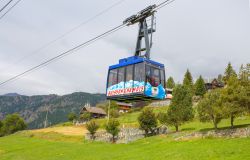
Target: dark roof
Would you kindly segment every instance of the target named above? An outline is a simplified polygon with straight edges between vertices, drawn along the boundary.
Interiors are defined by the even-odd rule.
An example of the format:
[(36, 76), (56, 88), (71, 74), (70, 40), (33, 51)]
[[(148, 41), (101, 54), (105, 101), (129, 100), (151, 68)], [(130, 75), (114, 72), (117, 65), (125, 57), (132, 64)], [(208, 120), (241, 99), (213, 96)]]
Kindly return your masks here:
[(83, 113), (85, 108), (86, 110), (86, 111), (90, 113), (94, 113), (99, 114), (106, 115), (106, 113), (102, 108), (94, 107), (83, 107), (81, 111), (81, 113)]
[(117, 102), (117, 105), (122, 106), (126, 106), (130, 107), (134, 106), (130, 103)]

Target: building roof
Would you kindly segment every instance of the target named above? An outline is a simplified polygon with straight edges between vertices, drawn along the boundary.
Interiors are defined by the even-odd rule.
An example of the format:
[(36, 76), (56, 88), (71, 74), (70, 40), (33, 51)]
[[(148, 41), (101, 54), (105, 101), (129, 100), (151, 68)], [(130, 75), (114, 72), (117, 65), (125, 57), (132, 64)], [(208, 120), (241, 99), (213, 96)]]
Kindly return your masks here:
[(122, 106), (134, 107), (133, 106), (133, 104), (129, 103), (117, 102), (117, 105)]
[(83, 112), (84, 108), (85, 108), (87, 112), (92, 113), (106, 115), (106, 112), (101, 108), (96, 107), (84, 106), (81, 111), (81, 114)]

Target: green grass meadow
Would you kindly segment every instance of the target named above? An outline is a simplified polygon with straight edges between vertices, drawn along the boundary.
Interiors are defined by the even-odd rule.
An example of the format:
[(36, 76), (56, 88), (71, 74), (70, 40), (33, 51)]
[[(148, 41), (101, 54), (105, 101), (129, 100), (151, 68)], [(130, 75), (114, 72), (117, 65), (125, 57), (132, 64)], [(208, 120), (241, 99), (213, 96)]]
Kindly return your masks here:
[[(250, 160), (250, 137), (246, 138), (214, 138), (210, 137), (201, 139), (201, 138), (179, 141), (174, 139), (184, 134), (196, 131), (204, 131), (213, 129), (212, 123), (200, 123), (196, 118), (194, 120), (185, 124), (180, 127), (181, 131), (178, 133), (174, 133), (174, 128), (169, 128), (173, 133), (146, 138), (127, 144), (114, 144), (99, 142), (93, 142), (85, 140), (83, 136), (67, 136), (52, 132), (48, 133), (35, 133), (28, 131), (24, 131), (8, 136), (0, 138), (0, 160), (138, 160), (204, 160), (202, 159), (209, 160), (223, 159), (234, 160)], [(119, 118), (121, 125), (132, 126), (138, 126), (137, 122), (137, 118), (140, 112), (133, 112), (120, 117)], [(235, 123), (236, 127), (250, 127), (250, 116), (244, 116), (242, 117), (236, 118)], [(228, 128), (230, 125), (229, 119), (225, 119), (218, 125), (220, 129)], [(99, 119), (98, 122), (104, 125), (107, 119)], [(155, 112), (166, 110), (166, 108), (155, 109)]]
[(147, 138), (128, 144), (113, 144), (83, 141), (75, 142), (71, 142), (47, 140), (34, 137), (27, 137), (17, 134), (1, 138), (0, 139), (0, 159), (3, 160), (65, 160), (113, 160), (129, 160), (133, 159), (144, 160), (157, 160), (161, 159), (178, 160), (186, 160), (195, 159), (199, 160), (204, 159), (229, 159), (233, 160), (237, 159), (242, 160), (250, 159), (250, 138), (220, 139), (201, 139), (186, 141), (174, 141), (166, 136), (158, 136)]

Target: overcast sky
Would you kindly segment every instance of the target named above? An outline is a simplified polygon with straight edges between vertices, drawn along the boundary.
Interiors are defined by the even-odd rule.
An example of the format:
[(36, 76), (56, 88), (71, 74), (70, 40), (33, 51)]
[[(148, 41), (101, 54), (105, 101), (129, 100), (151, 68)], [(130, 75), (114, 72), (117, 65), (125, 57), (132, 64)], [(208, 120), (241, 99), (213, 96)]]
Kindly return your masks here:
[[(151, 56), (153, 60), (156, 60), (165, 64), (167, 77), (173, 76), (175, 80), (181, 82), (185, 71), (189, 68), (195, 80), (200, 74), (206, 78), (213, 78), (223, 72), (229, 60), (237, 71), (241, 64), (250, 63), (250, 6), (248, 0), (176, 0), (175, 2), (163, 8), (156, 13), (157, 21), (157, 31), (154, 35), (154, 43)], [(164, 0), (124, 0), (123, 2), (102, 15), (76, 30), (62, 39), (35, 54), (31, 54), (42, 46), (51, 41), (120, 0), (107, 0), (103, 1), (97, 0), (22, 0), (19, 4), (10, 11), (5, 17), (0, 20), (0, 82), (1, 82), (38, 64), (70, 48), (122, 23), (123, 20), (142, 9), (151, 4), (158, 4)], [(135, 46), (137, 30), (137, 25), (126, 27), (121, 30), (78, 51), (41, 69), (35, 71), (17, 80), (0, 87), (0, 94), (16, 92), (20, 94), (30, 95), (49, 94), (57, 94), (61, 95), (80, 91), (94, 93), (105, 93), (107, 70), (109, 65), (117, 63), (119, 59), (133, 55)], [(9, 1), (10, 0), (0, 0), (0, 8)]]

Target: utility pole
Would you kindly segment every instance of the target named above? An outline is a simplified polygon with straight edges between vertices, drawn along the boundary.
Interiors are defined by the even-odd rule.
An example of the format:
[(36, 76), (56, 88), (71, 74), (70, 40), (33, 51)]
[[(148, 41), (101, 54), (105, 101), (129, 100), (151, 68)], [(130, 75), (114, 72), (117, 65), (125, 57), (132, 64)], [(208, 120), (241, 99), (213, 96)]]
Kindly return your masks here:
[(47, 128), (48, 121), (47, 117), (48, 119), (48, 105), (47, 107), (47, 111), (45, 120), (44, 124), (44, 128)]
[(110, 115), (110, 101), (109, 99), (108, 110), (108, 121), (109, 123)]

